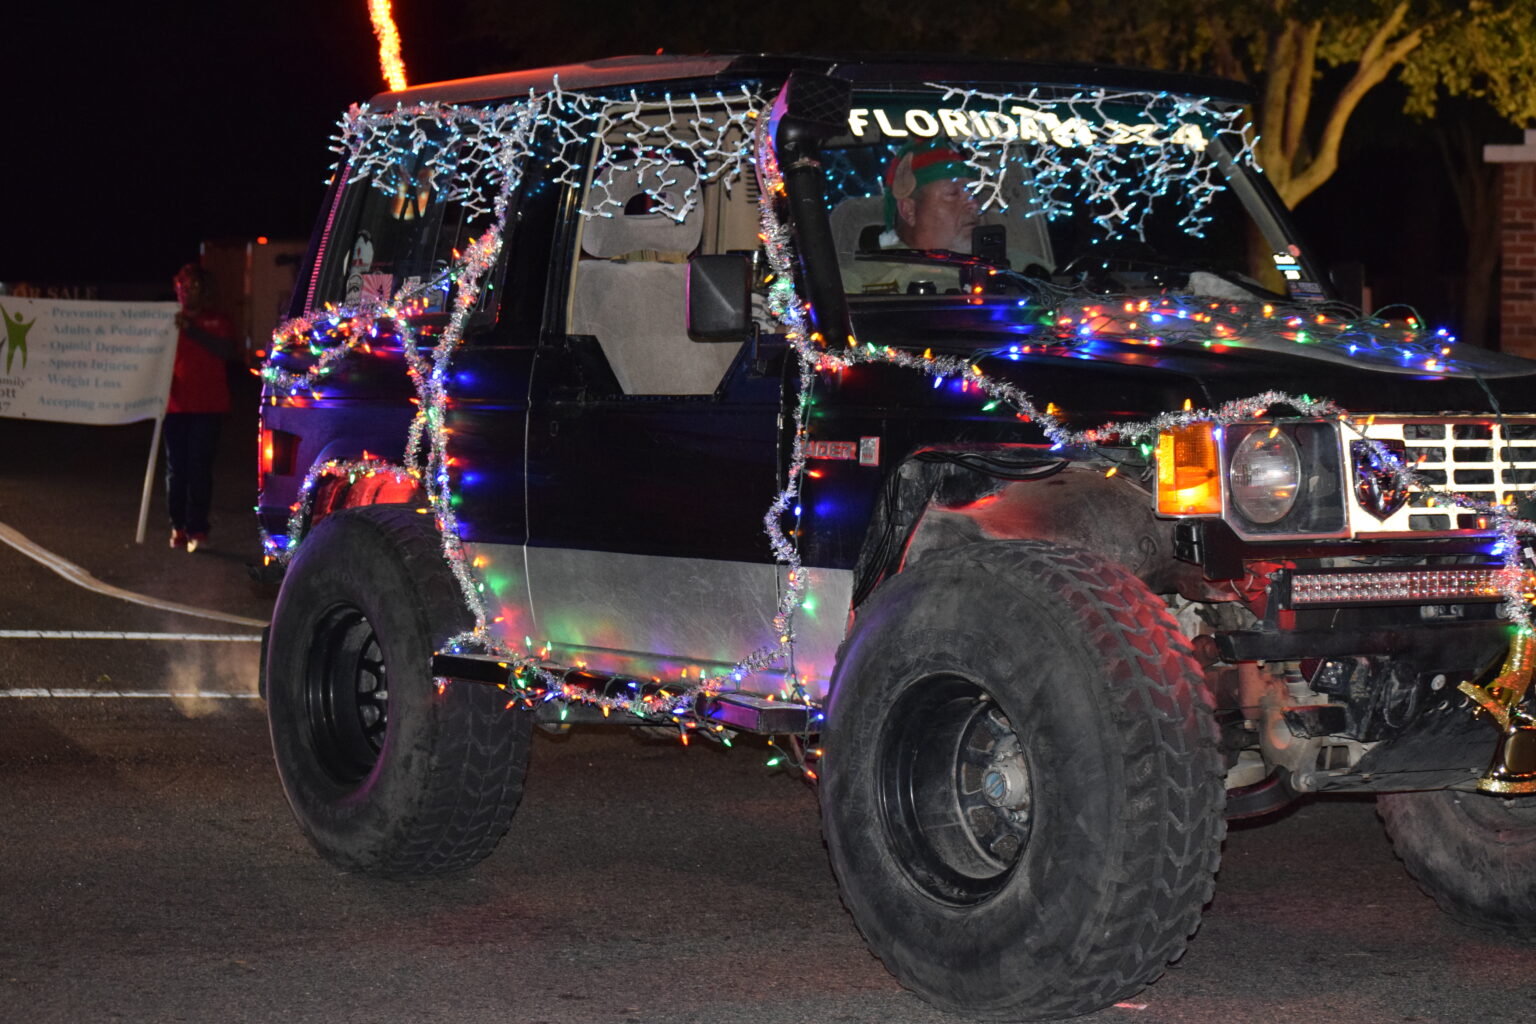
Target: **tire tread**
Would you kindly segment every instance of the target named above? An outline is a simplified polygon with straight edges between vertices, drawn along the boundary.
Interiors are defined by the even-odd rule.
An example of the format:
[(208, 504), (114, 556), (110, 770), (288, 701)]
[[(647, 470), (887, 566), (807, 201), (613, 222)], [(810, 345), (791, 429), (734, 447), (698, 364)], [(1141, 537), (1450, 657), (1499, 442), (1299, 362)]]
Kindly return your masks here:
[[(1115, 724), (1126, 739), (1126, 816), (1130, 827), (1117, 878), (1110, 879), (1101, 935), (1053, 984), (1034, 988), (1009, 1006), (968, 1004), (963, 981), (947, 993), (923, 993), (948, 1008), (992, 1019), (1041, 1020), (1075, 1016), (1100, 1009), (1143, 988), (1184, 951), (1213, 892), (1225, 829), (1223, 777), (1208, 693), (1191, 648), (1165, 607), (1129, 571), (1087, 552), (1034, 541), (976, 543), (931, 556), (910, 572), (961, 570), (988, 574), (1013, 587), (1021, 580), (1037, 580), (1058, 597), (1110, 670), (1105, 689)], [(904, 978), (906, 951), (864, 930), (866, 941), (898, 978)], [(1028, 951), (1043, 963), (1062, 963), (1061, 951), (1050, 946), (1050, 929), (1025, 941)], [(857, 897), (838, 873), (841, 898), (858, 920)], [(1080, 872), (1076, 882), (1088, 893), (1104, 885), (1103, 881)], [(860, 613), (861, 618), (883, 598), (879, 590)]]
[(1501, 798), (1473, 792), (1443, 790), (1384, 794), (1377, 797), (1377, 809), (1394, 851), (1420, 889), (1435, 900), (1440, 909), (1475, 930), (1528, 943), (1536, 943), (1536, 823), (1512, 821), (1509, 834), (1500, 835), (1482, 826), (1454, 805), (1460, 800), (1497, 800)]
[[(295, 670), (290, 644), (303, 643), (304, 615), (317, 613), (315, 597), (297, 596), (294, 610), (284, 606), (289, 586), (302, 588), (306, 574), (315, 573), (325, 600), (365, 601), (379, 574), (353, 568), (349, 560), (393, 560), (385, 579), (403, 578), (402, 589), (389, 597), (409, 620), (415, 649), (424, 641), (434, 650), (472, 623), (457, 581), (447, 565), (433, 521), (407, 505), (377, 505), (344, 510), (324, 519), (299, 551), (280, 594), (268, 664), (268, 704), (279, 767), (297, 819), (321, 854), (345, 869), (392, 878), (423, 878), (464, 870), (488, 856), (508, 830), (522, 792), (531, 742), (531, 719), (507, 708), (501, 690), (475, 683), (454, 683), (424, 711), (416, 704), (425, 726), (410, 743), (389, 755), (420, 761), (397, 781), (388, 804), (373, 794), (365, 811), (334, 808), (289, 775), (321, 770), (303, 763), (303, 745), (290, 742), (284, 731), (304, 728), (301, 712), (280, 705), (301, 700), (282, 679)], [(390, 664), (389, 688), (434, 685), (426, 666)], [(405, 703), (391, 696), (391, 717), (405, 713)]]
[[(467, 690), (466, 699), (451, 703), (442, 724), (450, 742), (438, 746), (430, 775), (431, 787), (412, 840), (400, 846), (382, 872), (395, 877), (420, 877), (456, 872), (481, 861), (493, 851), (507, 831), (521, 797), (531, 736), (527, 729), (509, 728), (509, 712), (499, 690), (476, 683), (449, 684)], [(429, 608), (455, 609), (459, 621), (432, 638), (437, 645), (472, 624), (456, 581), (447, 567), (436, 531), (422, 531), (423, 516), (408, 506), (375, 506), (371, 518), (400, 553), (411, 578), (422, 582), (422, 599)], [(421, 543), (424, 535), (430, 539), (430, 546)]]

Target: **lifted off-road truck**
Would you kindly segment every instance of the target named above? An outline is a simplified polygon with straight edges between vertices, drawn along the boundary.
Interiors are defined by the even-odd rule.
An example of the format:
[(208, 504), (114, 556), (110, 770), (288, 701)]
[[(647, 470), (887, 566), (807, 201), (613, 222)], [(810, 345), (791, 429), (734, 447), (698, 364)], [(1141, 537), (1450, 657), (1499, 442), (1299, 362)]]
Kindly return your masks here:
[(1041, 1019), (1088, 1013), (1137, 991), (1182, 952), (1211, 893), (1226, 818), (1264, 814), (1302, 793), (1374, 792), (1398, 855), (1444, 908), (1473, 925), (1536, 938), (1536, 734), (1522, 704), (1531, 672), (1525, 513), (1536, 485), (1536, 364), (1457, 344), (1399, 309), (1368, 314), (1343, 302), (1303, 247), (1251, 159), (1241, 92), (1221, 82), (1107, 69), (969, 61), (752, 57), (640, 57), (449, 82), (381, 95), (343, 119), (337, 168), (291, 308), (264, 369), (260, 521), (270, 563), (284, 572), (262, 675), (277, 763), (298, 823), (322, 854), (343, 867), (402, 879), (463, 869), (493, 850), (518, 804), (535, 724), (644, 724), (702, 743), (759, 732), (816, 787), (841, 896), (872, 949), (904, 984), (939, 1006), (984, 1018)]

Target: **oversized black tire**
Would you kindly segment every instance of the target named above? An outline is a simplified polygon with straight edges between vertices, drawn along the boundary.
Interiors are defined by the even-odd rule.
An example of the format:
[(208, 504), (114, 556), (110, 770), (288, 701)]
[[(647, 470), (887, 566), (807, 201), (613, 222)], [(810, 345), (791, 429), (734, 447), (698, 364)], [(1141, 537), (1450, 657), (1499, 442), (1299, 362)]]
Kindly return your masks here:
[(1395, 851), (1417, 883), (1445, 911), (1473, 927), (1529, 942), (1536, 942), (1536, 796), (1505, 796), (1445, 790), (1378, 795), (1377, 807)]
[(266, 672), (268, 718), (276, 762), (288, 802), (304, 833), (324, 856), (345, 869), (398, 878), (427, 877), (466, 868), (487, 856), (506, 832), (521, 795), (531, 739), (531, 716), (505, 708), (505, 694), (477, 683), (450, 683), (439, 693), (430, 671), (432, 655), (441, 642), (472, 624), (430, 518), (403, 506), (377, 506), (339, 512), (323, 520), (299, 548), (283, 582), (271, 627)]
[(1189, 646), (1161, 602), (1124, 569), (1082, 551), (1036, 542), (974, 544), (935, 555), (886, 583), (860, 611), (832, 681), (820, 789), (825, 837), (843, 900), (870, 947), (902, 984), (944, 1009), (990, 1019), (1044, 1020), (1092, 1012), (1139, 990), (1181, 954), (1211, 893), (1224, 830), (1222, 772), (1208, 697)]

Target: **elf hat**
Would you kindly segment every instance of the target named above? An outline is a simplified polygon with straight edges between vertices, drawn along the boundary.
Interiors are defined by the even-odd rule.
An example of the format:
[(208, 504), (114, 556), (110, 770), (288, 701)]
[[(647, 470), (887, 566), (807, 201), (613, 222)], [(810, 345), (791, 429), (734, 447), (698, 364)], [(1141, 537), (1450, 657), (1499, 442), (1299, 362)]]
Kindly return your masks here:
[(911, 197), (922, 187), (932, 182), (955, 179), (974, 180), (979, 177), (977, 170), (966, 163), (964, 155), (940, 140), (911, 141), (901, 148), (887, 170), (885, 194), (885, 226), (887, 230), (895, 228), (897, 201)]

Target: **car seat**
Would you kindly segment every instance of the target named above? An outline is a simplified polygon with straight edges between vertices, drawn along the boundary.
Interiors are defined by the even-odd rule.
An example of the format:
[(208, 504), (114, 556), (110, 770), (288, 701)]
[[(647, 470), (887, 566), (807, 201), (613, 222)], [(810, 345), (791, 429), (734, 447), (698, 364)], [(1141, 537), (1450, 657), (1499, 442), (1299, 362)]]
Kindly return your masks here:
[(657, 193), (663, 193), (680, 209), (684, 192), (698, 180), (692, 169), (673, 167), (616, 168), (603, 174), (600, 187), (621, 207), (610, 214), (585, 217), (580, 247), (584, 258), (576, 266), (570, 331), (595, 336), (625, 394), (710, 394), (718, 387), (740, 346), (692, 342), (686, 331), (688, 258), (700, 243), (703, 215), (698, 204), (681, 221), (658, 208)]

